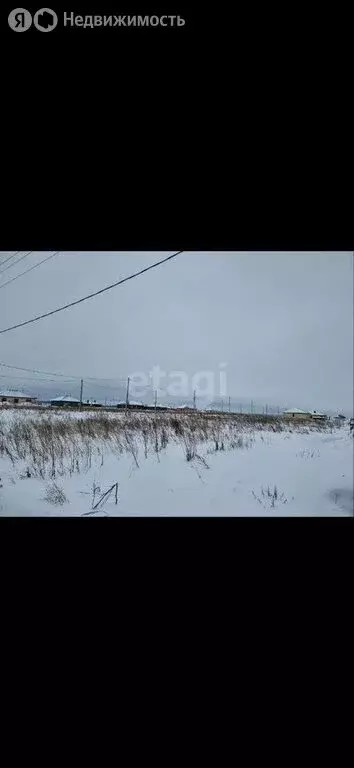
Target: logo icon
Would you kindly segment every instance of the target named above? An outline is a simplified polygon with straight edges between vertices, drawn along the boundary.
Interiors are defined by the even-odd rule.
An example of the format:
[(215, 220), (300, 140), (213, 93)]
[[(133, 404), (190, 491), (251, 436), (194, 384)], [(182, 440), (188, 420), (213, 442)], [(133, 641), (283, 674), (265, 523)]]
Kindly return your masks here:
[(8, 20), (9, 25), (14, 31), (19, 32), (27, 31), (31, 27), (32, 23), (32, 17), (30, 12), (23, 8), (16, 8), (9, 13)]
[(52, 31), (56, 27), (58, 23), (58, 18), (56, 13), (52, 9), (46, 8), (42, 8), (35, 13), (33, 21), (35, 26), (39, 31), (46, 32)]

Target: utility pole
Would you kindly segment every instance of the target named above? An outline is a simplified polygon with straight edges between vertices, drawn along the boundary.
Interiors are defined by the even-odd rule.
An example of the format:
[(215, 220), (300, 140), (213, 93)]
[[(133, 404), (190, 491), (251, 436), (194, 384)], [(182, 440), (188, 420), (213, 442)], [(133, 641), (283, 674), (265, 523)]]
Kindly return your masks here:
[(82, 410), (83, 392), (83, 379), (81, 379), (80, 390), (80, 410)]
[(126, 411), (127, 411), (129, 404), (129, 387), (130, 379), (128, 376), (127, 382), (126, 399)]
[(221, 410), (223, 413), (224, 407), (224, 402), (222, 399), (221, 406)]
[(278, 405), (277, 410), (278, 416), (280, 414), (280, 410)]
[(193, 408), (196, 409), (196, 390), (194, 390), (193, 395)]

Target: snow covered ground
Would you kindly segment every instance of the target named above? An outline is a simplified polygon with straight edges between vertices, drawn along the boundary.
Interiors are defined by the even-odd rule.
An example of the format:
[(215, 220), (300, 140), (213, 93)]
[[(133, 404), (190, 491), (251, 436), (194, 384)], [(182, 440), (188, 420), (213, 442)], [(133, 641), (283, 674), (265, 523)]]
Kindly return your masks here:
[[(186, 443), (173, 436), (157, 453), (153, 450), (145, 451), (142, 438), (138, 433), (134, 440), (133, 450), (113, 451), (112, 446), (96, 442), (90, 460), (72, 463), (71, 469), (57, 470), (54, 479), (49, 476), (39, 477), (27, 471), (28, 459), (11, 460), (8, 455), (0, 454), (0, 516), (91, 516), (93, 504), (99, 505), (93, 515), (151, 516), (353, 516), (353, 438), (349, 434), (349, 428), (343, 428), (323, 431), (286, 430), (279, 432), (257, 429), (243, 430), (241, 444), (215, 451), (215, 440), (209, 439), (197, 445), (194, 458), (186, 460)], [(0, 432), (23, 417), (8, 411), (0, 416)], [(111, 488), (110, 494), (99, 504), (101, 496)], [(115, 483), (118, 483), (118, 497), (115, 503)], [(74, 418), (72, 414), (60, 418)]]

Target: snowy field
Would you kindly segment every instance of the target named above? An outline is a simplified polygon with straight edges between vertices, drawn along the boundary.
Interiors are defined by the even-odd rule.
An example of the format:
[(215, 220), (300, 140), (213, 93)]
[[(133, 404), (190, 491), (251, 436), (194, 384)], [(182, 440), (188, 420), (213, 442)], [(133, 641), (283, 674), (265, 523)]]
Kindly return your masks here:
[(131, 414), (65, 414), (7, 410), (0, 413), (0, 516), (7, 516), (201, 516), (353, 516), (353, 440), (347, 426), (340, 428), (290, 427), (275, 419), (274, 424), (245, 422), (238, 418), (212, 418), (204, 415), (175, 417)]

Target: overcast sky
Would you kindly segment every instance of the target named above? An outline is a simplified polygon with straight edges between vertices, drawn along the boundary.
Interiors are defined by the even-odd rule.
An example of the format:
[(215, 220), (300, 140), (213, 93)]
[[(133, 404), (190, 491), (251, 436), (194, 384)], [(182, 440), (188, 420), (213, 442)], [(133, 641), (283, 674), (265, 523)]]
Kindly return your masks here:
[[(215, 396), (219, 395), (219, 365), (225, 364), (227, 395), (236, 400), (253, 399), (272, 405), (306, 408), (342, 410), (351, 413), (353, 409), (353, 257), (351, 253), (217, 253), (185, 252), (168, 262), (106, 293), (68, 310), (25, 327), (0, 335), (0, 361), (13, 365), (86, 377), (118, 379), (139, 371), (148, 375), (154, 365), (168, 373), (185, 371), (192, 396), (192, 375), (206, 370), (214, 374)], [(170, 253), (61, 252), (46, 263), (3, 288), (5, 282), (46, 257), (50, 253), (36, 252), (2, 274), (2, 264), (10, 253), (0, 253), (0, 330), (88, 294), (122, 278), (164, 257)], [(20, 379), (21, 371), (11, 372), (0, 367), (0, 389), (10, 385), (29, 391), (37, 386)], [(77, 395), (76, 388), (65, 384), (64, 390)], [(161, 386), (168, 387), (170, 379), (166, 377)]]

